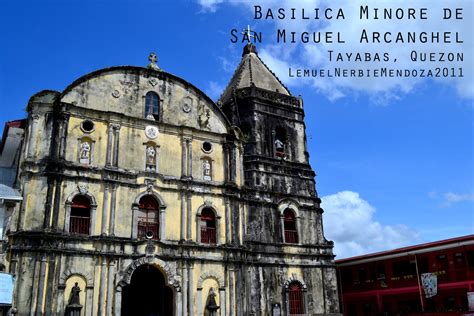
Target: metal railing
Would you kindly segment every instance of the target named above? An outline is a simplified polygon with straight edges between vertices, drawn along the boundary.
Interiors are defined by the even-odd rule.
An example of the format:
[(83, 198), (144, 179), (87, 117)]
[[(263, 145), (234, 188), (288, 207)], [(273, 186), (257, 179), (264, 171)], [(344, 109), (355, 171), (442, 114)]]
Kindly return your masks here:
[(89, 217), (77, 216), (70, 216), (70, 223), (69, 232), (73, 234), (80, 234), (89, 235), (90, 229), (90, 219)]
[(215, 228), (205, 227), (201, 227), (201, 243), (210, 244), (216, 244), (216, 230)]
[(284, 231), (285, 235), (285, 243), (291, 243), (295, 244), (298, 243), (298, 235), (296, 230), (286, 230)]
[(139, 222), (138, 225), (138, 238), (145, 238), (147, 232), (151, 232), (153, 235), (153, 240), (159, 240), (159, 223), (153, 222)]

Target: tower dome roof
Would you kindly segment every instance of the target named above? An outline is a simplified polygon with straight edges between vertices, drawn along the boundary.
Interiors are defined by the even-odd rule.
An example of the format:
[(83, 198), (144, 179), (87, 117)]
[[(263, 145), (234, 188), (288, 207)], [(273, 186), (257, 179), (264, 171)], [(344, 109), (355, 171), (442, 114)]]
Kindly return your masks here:
[(219, 100), (222, 104), (226, 103), (232, 96), (235, 90), (246, 88), (253, 86), (262, 89), (283, 94), (283, 95), (292, 96), (288, 89), (258, 56), (256, 47), (251, 43), (249, 43), (244, 47), (241, 61), (234, 73), (229, 83), (222, 94)]

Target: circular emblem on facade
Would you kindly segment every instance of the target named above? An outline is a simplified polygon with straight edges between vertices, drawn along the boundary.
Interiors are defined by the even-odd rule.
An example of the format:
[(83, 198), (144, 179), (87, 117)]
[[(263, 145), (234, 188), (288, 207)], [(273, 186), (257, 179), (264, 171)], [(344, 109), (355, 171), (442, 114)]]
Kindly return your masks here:
[(182, 107), (182, 108), (185, 113), (189, 113), (191, 111), (191, 107), (188, 103), (184, 103)]
[(112, 92), (112, 96), (116, 98), (120, 97), (120, 91), (119, 90), (115, 90)]
[(157, 127), (153, 126), (147, 126), (145, 129), (145, 135), (150, 139), (155, 139), (158, 135), (159, 131)]
[(158, 80), (155, 78), (151, 78), (149, 81), (149, 82), (153, 87), (157, 85), (158, 84)]
[(193, 100), (188, 96), (186, 97), (184, 97), (181, 102), (182, 102), (182, 110), (186, 113), (187, 113), (191, 112), (193, 104)]

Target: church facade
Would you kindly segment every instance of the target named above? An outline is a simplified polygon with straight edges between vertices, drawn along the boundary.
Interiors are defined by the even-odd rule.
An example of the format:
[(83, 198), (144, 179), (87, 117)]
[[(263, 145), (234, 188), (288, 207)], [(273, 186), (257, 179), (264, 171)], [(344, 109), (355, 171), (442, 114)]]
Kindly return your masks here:
[(258, 56), (255, 46), (248, 43), (233, 77), (217, 103), (190, 83), (158, 68), (155, 55), (150, 55), (150, 63), (147, 68), (127, 66), (102, 69), (79, 78), (61, 92), (45, 90), (31, 97), (27, 107), (27, 118), (18, 178), (23, 199), (13, 212), (8, 228), (7, 270), (16, 276), (13, 311), (20, 315), (325, 315), (339, 313), (333, 243), (324, 238), (321, 208), (307, 150), (302, 99), (293, 96)]

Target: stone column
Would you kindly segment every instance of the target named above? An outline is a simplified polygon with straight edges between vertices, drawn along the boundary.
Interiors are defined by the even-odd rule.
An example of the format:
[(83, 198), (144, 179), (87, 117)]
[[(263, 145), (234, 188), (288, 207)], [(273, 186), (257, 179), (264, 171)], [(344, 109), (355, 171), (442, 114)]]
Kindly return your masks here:
[(186, 196), (185, 198), (186, 193), (183, 191), (181, 191), (181, 223), (180, 240), (185, 240), (186, 224)]
[(113, 139), (113, 125), (111, 124), (109, 124), (107, 132), (107, 140), (106, 159), (106, 166), (111, 166), (112, 161), (112, 157)]
[(188, 155), (187, 156), (187, 169), (188, 169), (187, 173), (190, 178), (194, 177), (193, 176), (192, 169), (192, 139), (188, 139), (187, 142)]
[(97, 315), (100, 316), (105, 315), (104, 312), (104, 308), (106, 296), (105, 297), (106, 287), (105, 281), (106, 277), (107, 263), (106, 257), (102, 257), (101, 260), (100, 276), (99, 289), (99, 294), (98, 301), (99, 299), (98, 306)]
[(138, 212), (139, 210), (138, 205), (134, 204), (132, 208), (132, 239), (137, 239), (138, 231)]
[(182, 265), (182, 313), (183, 316), (187, 316), (188, 314), (187, 303), (188, 305), (188, 276), (186, 263), (183, 260)]
[(165, 210), (167, 210), (163, 207), (160, 207), (159, 214), (159, 239), (162, 241), (166, 239), (166, 234), (165, 236), (166, 230), (166, 216)]
[[(175, 315), (179, 316), (184, 315), (182, 311), (183, 301), (182, 294), (182, 290), (181, 290), (177, 292), (176, 295), (175, 307), (176, 313)], [(119, 314), (115, 315), (117, 316), (121, 315)]]
[(231, 219), (229, 202), (227, 198), (225, 198), (225, 223), (226, 239), (226, 243), (230, 243), (231, 238), (231, 226), (230, 228), (231, 223)]
[(187, 194), (187, 221), (186, 234), (187, 240), (192, 240), (192, 205), (191, 201), (192, 193), (188, 191)]
[[(222, 244), (221, 243), (221, 233), (220, 229), (221, 225), (221, 216), (216, 216), (216, 245)], [(200, 229), (199, 230), (200, 232)]]
[(46, 254), (43, 254), (41, 259), (39, 275), (38, 288), (36, 303), (36, 315), (40, 316), (43, 315), (44, 290), (45, 286), (45, 274), (47, 262), (47, 258)]
[(120, 130), (120, 126), (119, 125), (115, 125), (114, 128), (114, 132), (115, 136), (114, 141), (114, 150), (113, 161), (113, 165), (114, 167), (118, 167), (119, 149)]
[(193, 263), (189, 263), (187, 271), (188, 273), (188, 312), (190, 316), (195, 315), (194, 312), (194, 296), (193, 273)]
[(224, 182), (228, 182), (229, 180), (229, 148), (228, 144), (224, 144), (223, 146), (223, 150), (224, 160), (223, 158), (224, 164)]
[(245, 179), (244, 180), (245, 174), (244, 176), (244, 171), (243, 164), (244, 166), (243, 159), (243, 154), (244, 150), (243, 146), (239, 146), (239, 161), (240, 179), (240, 185), (244, 185)]
[(108, 270), (107, 283), (108, 281), (107, 290), (107, 294), (106, 311), (106, 315), (112, 315), (113, 304), (114, 284), (115, 264), (113, 260), (110, 260)]
[[(59, 150), (58, 154), (59, 158), (63, 158), (65, 157), (66, 147), (66, 138), (68, 121), (70, 116), (69, 114), (63, 113), (60, 119), (59, 135), (60, 139), (59, 140)], [(91, 151), (92, 155), (93, 151)]]
[(93, 297), (94, 287), (91, 285), (87, 285), (85, 292), (85, 301), (86, 299), (85, 308), (85, 316), (92, 316), (93, 312)]
[(52, 228), (55, 232), (60, 230), (59, 219), (59, 213), (63, 203), (61, 191), (62, 191), (62, 177), (58, 177), (55, 182), (54, 201), (52, 215), (53, 213), (52, 222)]
[(60, 285), (58, 286), (57, 295), (57, 308), (56, 308), (58, 316), (59, 315), (63, 315), (64, 313), (63, 306), (64, 308), (65, 300), (64, 295), (65, 287), (65, 283), (64, 285)]
[(235, 282), (235, 286), (236, 306), (236, 315), (242, 315), (242, 311), (243, 297), (243, 291), (242, 286), (237, 286), (240, 284), (244, 283), (244, 281), (242, 277), (241, 269), (240, 267), (235, 270), (234, 271), (235, 276), (235, 280), (238, 280), (238, 282)]
[(186, 177), (187, 175), (187, 142), (186, 138), (183, 137), (182, 142), (182, 178)]
[[(37, 297), (39, 285), (39, 281), (37, 282), (39, 278), (38, 274), (39, 274), (40, 261), (36, 258), (31, 258), (26, 268), (32, 269), (32, 279), (31, 286), (26, 288), (24, 292), (18, 291), (19, 298), (17, 301), (17, 305), (29, 306), (30, 316), (35, 315), (36, 305), (34, 305), (34, 302)], [(21, 279), (24, 283), (25, 276), (20, 275), (19, 282)], [(37, 253), (36, 256), (40, 256)], [(29, 261), (26, 258), (25, 261)], [(21, 269), (24, 271), (26, 269)]]
[(55, 185), (56, 180), (52, 177), (48, 177), (47, 182), (47, 186), (46, 201), (44, 211), (43, 229), (46, 231), (49, 231), (51, 227), (50, 222), (52, 206), (53, 206), (53, 189)]
[(92, 236), (96, 234), (96, 227), (97, 209), (97, 204), (91, 204), (91, 213), (89, 234)]
[(235, 214), (235, 223), (233, 223), (234, 231), (234, 235), (235, 235), (234, 239), (234, 243), (239, 244), (241, 244), (240, 239), (241, 234), (240, 233), (240, 226), (241, 228), (240, 219), (240, 205), (238, 204), (235, 206), (238, 208), (234, 210)]
[(202, 287), (198, 288), (197, 287), (196, 297), (196, 301), (197, 309), (196, 314), (197, 316), (201, 316), (205, 313), (204, 312), (202, 304), (202, 296), (203, 294)]
[(235, 314), (234, 294), (235, 296), (234, 289), (234, 269), (232, 268), (228, 270), (229, 278), (229, 310), (228, 315), (230, 316), (234, 316)]
[[(197, 214), (195, 217), (196, 223), (196, 242), (201, 243), (201, 214)], [(217, 225), (216, 226), (216, 238), (219, 235)]]
[(240, 205), (240, 212), (241, 210), (240, 221), (241, 225), (240, 240), (241, 244), (243, 244), (245, 240), (246, 230), (246, 223), (245, 225), (246, 220), (245, 216), (246, 212), (245, 211), (246, 207), (245, 203), (242, 202)]
[(109, 201), (108, 197), (109, 193), (109, 184), (105, 182), (104, 187), (103, 201), (102, 214), (101, 233), (101, 235), (106, 235), (107, 224), (107, 220)]
[(25, 175), (23, 179), (23, 184), (22, 193), (23, 197), (19, 211), (17, 226), (17, 230), (19, 231), (23, 231), (24, 227), (24, 220), (26, 211), (26, 207), (27, 199), (29, 192), (29, 187), (30, 175), (26, 174)]
[(235, 144), (231, 144), (230, 147), (230, 154), (229, 158), (230, 170), (230, 182), (232, 183), (236, 183), (236, 151)]
[(281, 239), (284, 244), (286, 242), (285, 237), (284, 219), (284, 216), (282, 212), (280, 216), (281, 233)]
[[(121, 314), (121, 309), (122, 295), (122, 291), (121, 293), (122, 288), (121, 287), (117, 287), (115, 291), (115, 298), (114, 307), (115, 305), (114, 312), (113, 316), (120, 316)], [(177, 315), (179, 315), (178, 313)]]
[(37, 127), (39, 120), (40, 116), (37, 114), (32, 114), (31, 117), (31, 126), (28, 145), (27, 157), (30, 158), (34, 157), (35, 153), (36, 145), (36, 139)]
[(301, 220), (300, 216), (297, 216), (295, 220), (296, 220), (296, 226), (297, 232), (298, 244), (302, 244), (303, 243), (302, 238), (303, 237), (301, 233), (302, 232), (301, 227)]
[(225, 288), (221, 286), (219, 289), (219, 293), (220, 307), (220, 314), (221, 316), (225, 316), (227, 315), (226, 310), (226, 301)]
[(112, 185), (111, 202), (111, 208), (109, 222), (109, 235), (114, 236), (115, 236), (115, 220), (116, 200), (116, 196), (117, 186), (115, 183)]

